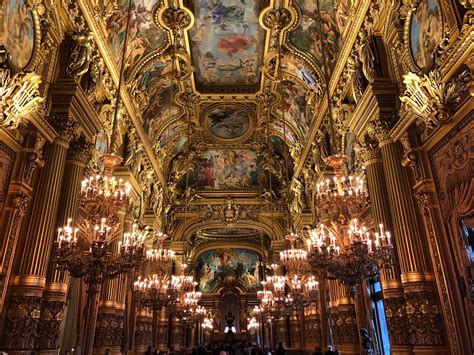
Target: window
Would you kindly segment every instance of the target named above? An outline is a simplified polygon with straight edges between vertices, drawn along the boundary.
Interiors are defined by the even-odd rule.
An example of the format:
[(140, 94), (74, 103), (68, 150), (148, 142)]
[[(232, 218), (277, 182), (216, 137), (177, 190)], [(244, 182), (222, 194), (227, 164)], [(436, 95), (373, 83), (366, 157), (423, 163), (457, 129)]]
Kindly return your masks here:
[(370, 283), (369, 290), (371, 298), (371, 311), (372, 317), (371, 321), (374, 332), (374, 349), (377, 354), (386, 355), (390, 355), (390, 342), (388, 329), (386, 319), (381, 285), (379, 280)]

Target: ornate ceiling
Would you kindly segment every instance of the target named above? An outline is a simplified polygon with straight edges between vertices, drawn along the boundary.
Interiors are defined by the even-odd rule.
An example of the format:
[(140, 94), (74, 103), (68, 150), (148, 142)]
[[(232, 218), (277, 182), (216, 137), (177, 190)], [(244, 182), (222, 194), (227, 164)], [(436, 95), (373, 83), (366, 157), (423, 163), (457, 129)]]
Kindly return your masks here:
[(275, 216), (262, 217), (270, 208), (282, 218), (289, 181), (292, 193), (301, 195), (302, 187), (292, 176), (301, 166), (314, 138), (325, 109), (323, 105), (327, 80), (335, 70), (342, 48), (342, 41), (345, 21), (341, 21), (341, 11), (335, 13), (335, 0), (304, 1), (282, 0), (111, 0), (103, 2), (94, 1), (86, 11), (86, 19), (98, 44), (98, 48), (111, 72), (112, 80), (119, 81), (122, 59), (124, 58), (122, 100), (133, 129), (125, 129), (124, 156), (133, 173), (140, 175), (144, 163), (137, 163), (137, 156), (144, 154), (154, 171), (138, 178), (150, 181), (150, 195), (164, 193), (165, 201), (152, 203), (151, 207), (158, 215), (165, 214), (169, 225), (182, 218), (183, 210), (188, 210), (191, 223), (220, 220), (221, 225), (229, 227), (216, 205), (224, 206), (226, 200), (233, 200), (230, 209), (239, 214), (238, 219), (249, 219), (249, 205), (260, 205), (256, 218), (263, 225), (258, 228), (269, 233), (273, 227), (270, 222)]
[[(264, 140), (265, 126), (270, 121), (268, 133), (292, 145), (293, 156), (297, 156), (307, 139), (314, 114), (315, 102), (321, 94), (323, 72), (321, 62), (318, 13), (315, 5), (293, 2), (236, 0), (220, 1), (177, 1), (133, 0), (126, 48), (124, 78), (138, 105), (140, 118), (151, 145), (160, 162), (168, 162), (183, 150), (190, 135), (193, 140), (220, 146), (243, 146)], [(124, 45), (128, 12), (128, 1), (122, 0), (105, 25), (110, 52), (119, 69)], [(339, 34), (331, 0), (321, 0), (321, 11), (324, 31), (329, 35), (322, 40), (330, 68), (337, 56), (339, 45)], [(283, 80), (277, 89), (275, 68), (279, 46), (283, 55), (281, 62)]]

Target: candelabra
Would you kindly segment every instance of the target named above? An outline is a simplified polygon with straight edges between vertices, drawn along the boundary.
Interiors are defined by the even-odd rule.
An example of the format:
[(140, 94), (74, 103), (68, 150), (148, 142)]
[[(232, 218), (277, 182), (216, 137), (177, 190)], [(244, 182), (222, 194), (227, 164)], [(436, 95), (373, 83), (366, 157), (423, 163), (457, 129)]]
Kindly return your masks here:
[(134, 284), (134, 288), (135, 294), (138, 300), (143, 306), (151, 308), (153, 313), (152, 330), (152, 347), (156, 348), (159, 312), (162, 308), (173, 304), (176, 300), (177, 295), (176, 290), (176, 282), (170, 277), (171, 273), (171, 269), (174, 259), (174, 252), (164, 247), (164, 242), (168, 236), (160, 232), (155, 235), (159, 244), (157, 249), (151, 249), (146, 251), (146, 260), (150, 265), (153, 273), (150, 279), (146, 278), (142, 280), (140, 276)]
[(325, 163), (329, 166), (333, 168), (335, 176), (332, 179), (328, 179), (316, 185), (316, 202), (318, 209), (324, 211), (331, 219), (343, 221), (349, 220), (351, 215), (357, 213), (368, 204), (368, 193), (362, 178), (358, 177), (348, 176), (343, 175), (342, 168), (348, 158), (344, 155), (333, 155), (325, 158)]
[[(389, 232), (384, 231), (383, 225), (379, 225), (379, 232), (374, 233), (360, 223), (356, 218), (350, 221), (348, 226), (338, 227), (339, 231), (336, 231), (337, 225), (333, 232), (322, 224), (317, 228), (310, 231), (307, 241), (309, 256), (309, 261), (313, 268), (316, 269), (321, 276), (330, 279), (339, 279), (342, 283), (351, 287), (352, 292), (356, 292), (356, 286), (365, 280), (373, 278), (377, 276), (381, 268), (391, 265), (393, 261), (393, 246), (391, 242), (391, 237)], [(342, 247), (336, 244), (337, 240)]]
[(337, 239), (334, 233), (323, 224), (321, 224), (316, 228), (310, 229), (306, 240), (308, 253), (308, 261), (313, 269), (320, 277), (330, 279), (336, 279), (337, 275), (335, 274), (337, 267), (337, 257), (340, 252), (340, 248), (337, 244)]
[(251, 332), (255, 332), (257, 331), (259, 327), (259, 323), (258, 323), (256, 318), (254, 317), (252, 317), (252, 318), (248, 320), (247, 329)]
[(213, 327), (214, 327), (213, 323), (211, 319), (207, 317), (205, 317), (201, 325), (202, 328), (206, 331), (212, 331)]
[[(88, 284), (84, 325), (81, 331), (81, 344), (85, 355), (92, 353), (93, 342), (97, 317), (98, 297), (101, 285), (105, 282), (131, 270), (141, 261), (143, 254), (143, 237), (134, 226), (132, 232), (124, 234), (121, 239), (119, 234), (120, 224), (118, 214), (129, 207), (130, 185), (122, 180), (116, 180), (112, 175), (114, 167), (121, 162), (121, 158), (113, 154), (106, 154), (101, 157), (104, 167), (104, 175), (95, 175), (83, 181), (79, 195), (80, 204), (88, 217), (75, 228), (72, 224), (72, 220), (68, 219), (67, 225), (58, 229), (58, 238), (55, 244), (57, 268), (69, 271), (71, 276), (77, 278), (83, 278), (85, 283)], [(116, 246), (115, 241), (119, 241), (117, 252), (112, 251)]]
[(379, 232), (372, 232), (364, 226), (359, 223), (357, 219), (353, 219), (350, 223), (347, 233), (349, 243), (341, 249), (340, 253), (337, 258), (337, 263), (338, 269), (336, 273), (341, 282), (351, 287), (352, 293), (356, 292), (356, 286), (360, 284), (365, 280), (373, 278), (377, 276), (382, 268), (390, 266), (393, 262), (394, 252), (393, 246), (391, 242), (391, 234), (383, 229), (383, 225), (379, 225)]
[(156, 238), (159, 244), (157, 249), (151, 249), (146, 251), (146, 260), (152, 264), (154, 273), (158, 275), (169, 275), (171, 266), (172, 266), (175, 254), (174, 251), (168, 249), (164, 247), (164, 241), (169, 237), (165, 234), (160, 232), (156, 234)]
[(285, 250), (280, 252), (280, 260), (285, 267), (288, 274), (293, 275), (302, 275), (306, 270), (308, 266), (307, 253), (304, 249), (300, 249), (296, 248), (296, 242), (298, 237), (295, 233), (291, 233), (285, 237), (290, 243), (290, 249)]

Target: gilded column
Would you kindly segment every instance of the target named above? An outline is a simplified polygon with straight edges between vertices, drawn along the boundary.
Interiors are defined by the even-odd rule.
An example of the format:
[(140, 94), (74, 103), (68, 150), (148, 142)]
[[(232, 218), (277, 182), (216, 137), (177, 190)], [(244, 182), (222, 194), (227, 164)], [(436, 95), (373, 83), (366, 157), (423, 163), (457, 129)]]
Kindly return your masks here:
[(393, 231), (401, 273), (401, 279), (404, 290), (405, 305), (402, 311), (405, 316), (406, 328), (409, 328), (411, 346), (422, 349), (429, 353), (444, 354), (444, 332), (437, 304), (437, 298), (434, 291), (433, 276), (430, 265), (426, 259), (420, 231), (418, 227), (418, 222), (407, 171), (401, 164), (403, 152), (400, 142), (392, 142), (387, 127), (383, 122), (373, 122), (369, 131), (379, 140), (387, 186), (389, 200), (393, 221)]
[[(387, 186), (382, 159), (382, 154), (377, 141), (368, 135), (364, 136), (361, 152), (366, 170), (367, 183), (370, 197), (372, 215), (374, 220), (374, 225), (376, 228), (379, 224), (383, 224), (385, 229), (393, 233), (393, 225), (388, 196)], [(389, 268), (385, 268), (381, 274), (381, 281), (384, 297), (384, 303), (390, 336), (391, 349), (395, 354), (409, 352), (409, 334), (403, 316), (404, 298), (403, 293), (403, 289), (400, 278), (400, 269), (397, 257), (393, 266)]]
[[(63, 317), (64, 305), (66, 298), (68, 286), (70, 281), (68, 275), (62, 270), (57, 270), (55, 261), (51, 260), (50, 261), (41, 307), (41, 315), (39, 323), (39, 342), (38, 346), (42, 353), (51, 352), (56, 352), (56, 345), (60, 332), (61, 321)], [(90, 158), (92, 145), (82, 137), (72, 143), (66, 155), (66, 161), (56, 225), (57, 229), (63, 226), (67, 223), (68, 218), (75, 220), (78, 214), (79, 196), (80, 185), (83, 178), (85, 165)]]
[(13, 273), (13, 263), (17, 248), (20, 241), (22, 225), (28, 218), (27, 212), (31, 206), (34, 172), (44, 165), (43, 156), (43, 150), (46, 139), (36, 131), (26, 133), (24, 138), (25, 142), (23, 150), (16, 159), (21, 161), (20, 167), (18, 172), (14, 173), (10, 185), (8, 194), (5, 199), (5, 206), (2, 215), (2, 230), (0, 230), (0, 248), (3, 252), (0, 258), (0, 314), (4, 314), (5, 301), (10, 278)]
[(44, 156), (45, 165), (41, 172), (32, 210), (31, 218), (18, 274), (13, 280), (12, 294), (6, 327), (3, 336), (4, 349), (9, 350), (25, 351), (37, 349), (38, 322), (40, 314), (40, 304), (46, 282), (46, 276), (53, 244), (60, 193), (66, 158), (66, 154), (70, 141), (79, 133), (77, 123), (65, 117), (54, 117), (53, 123), (58, 134), (54, 142), (46, 145)]

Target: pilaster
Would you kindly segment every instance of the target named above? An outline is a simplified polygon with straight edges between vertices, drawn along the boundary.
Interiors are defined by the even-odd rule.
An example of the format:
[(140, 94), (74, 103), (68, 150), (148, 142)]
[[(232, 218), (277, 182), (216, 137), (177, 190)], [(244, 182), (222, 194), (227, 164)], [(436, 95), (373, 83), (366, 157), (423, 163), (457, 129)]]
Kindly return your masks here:
[[(42, 295), (46, 285), (46, 275), (52, 248), (61, 187), (66, 159), (66, 154), (70, 141), (78, 135), (79, 129), (77, 123), (66, 116), (53, 116), (50, 123), (55, 127), (58, 135), (53, 142), (46, 145), (44, 155), (45, 164), (40, 176), (36, 193), (20, 266), (19, 273), (13, 280), (12, 301), (10, 305), (7, 322), (4, 332), (4, 349), (12, 351), (27, 351), (35, 349)], [(24, 305), (33, 311), (24, 313)]]
[[(392, 218), (394, 239), (401, 272), (401, 279), (404, 290), (405, 304), (403, 310), (395, 310), (404, 315), (404, 323), (408, 325), (412, 349), (415, 353), (420, 349), (427, 353), (440, 354), (445, 352), (444, 346), (445, 342), (444, 329), (437, 305), (433, 274), (423, 246), (422, 235), (418, 227), (418, 222), (412, 193), (409, 178), (406, 170), (401, 164), (403, 153), (400, 142), (393, 142), (390, 137), (387, 122), (381, 120), (370, 124), (370, 132), (378, 141), (380, 146)], [(423, 312), (420, 308), (422, 298), (424, 301)], [(395, 317), (394, 321), (401, 321)]]

